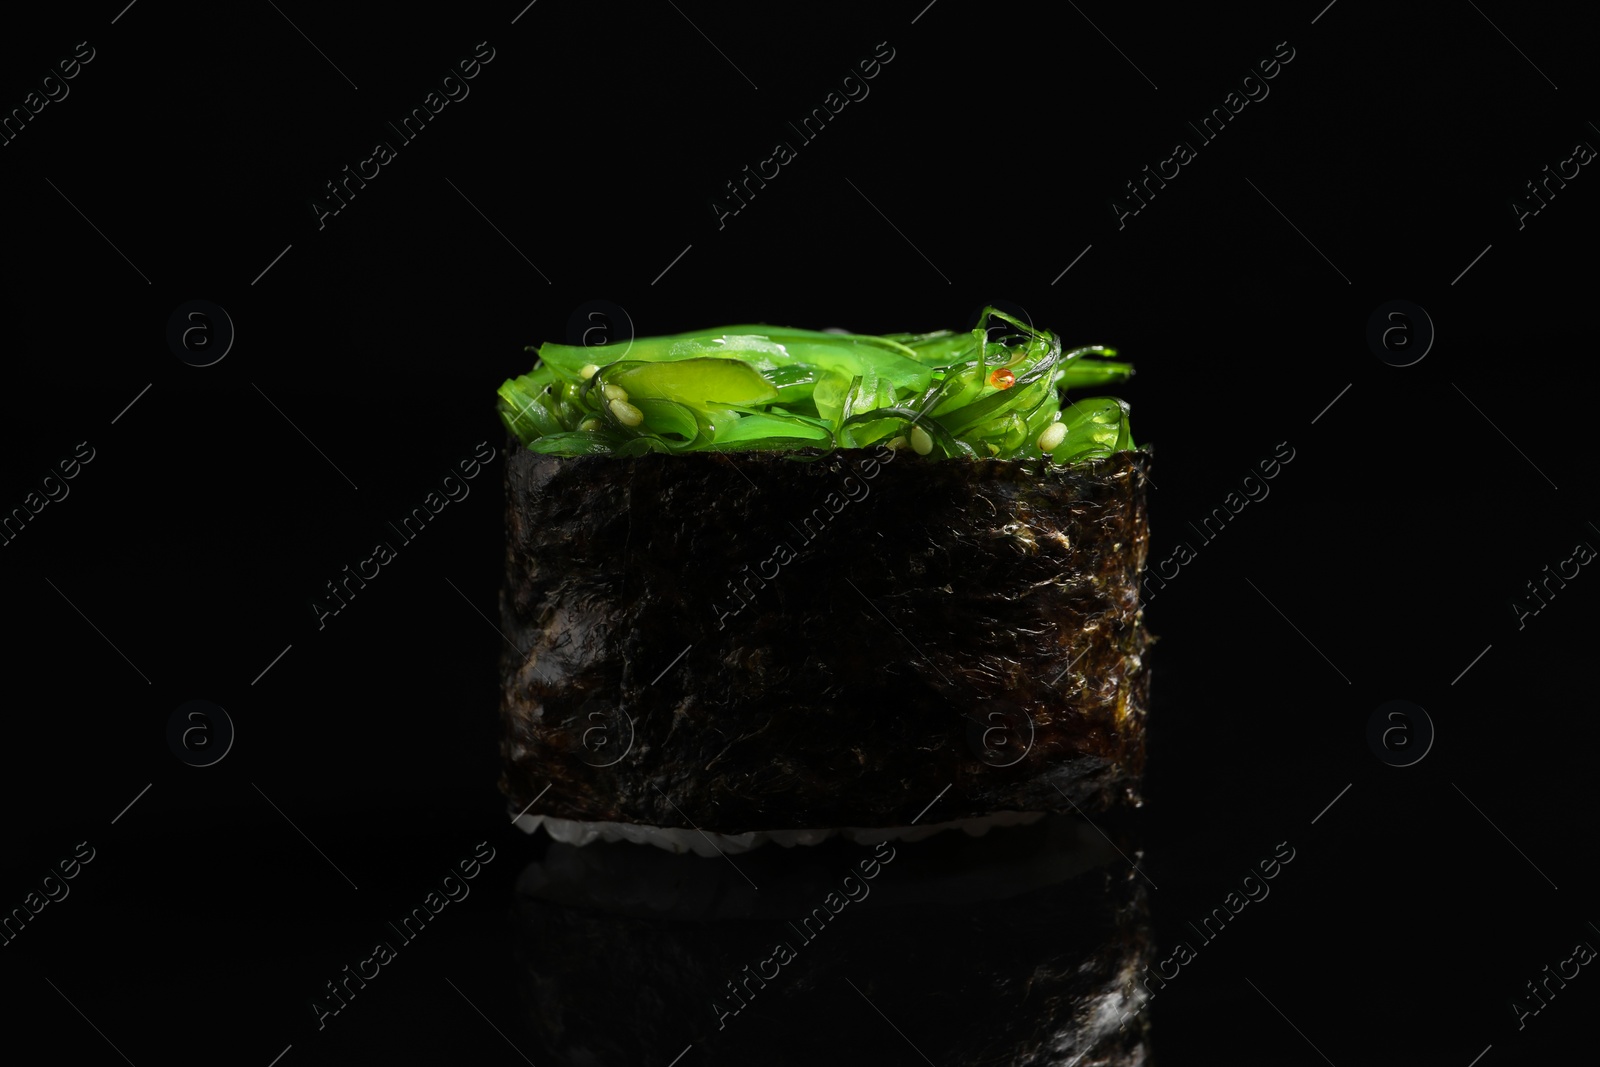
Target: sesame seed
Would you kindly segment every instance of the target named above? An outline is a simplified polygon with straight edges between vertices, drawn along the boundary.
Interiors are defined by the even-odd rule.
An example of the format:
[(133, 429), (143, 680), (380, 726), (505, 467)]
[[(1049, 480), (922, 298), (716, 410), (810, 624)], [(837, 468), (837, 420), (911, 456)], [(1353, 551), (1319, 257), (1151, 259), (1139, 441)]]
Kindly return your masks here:
[(1047, 427), (1039, 436), (1038, 445), (1042, 453), (1053, 453), (1061, 444), (1067, 436), (1067, 428), (1064, 423), (1056, 422)]
[(626, 426), (633, 427), (640, 425), (643, 421), (643, 416), (640, 410), (623, 399), (612, 399), (609, 404), (609, 409), (619, 422)]

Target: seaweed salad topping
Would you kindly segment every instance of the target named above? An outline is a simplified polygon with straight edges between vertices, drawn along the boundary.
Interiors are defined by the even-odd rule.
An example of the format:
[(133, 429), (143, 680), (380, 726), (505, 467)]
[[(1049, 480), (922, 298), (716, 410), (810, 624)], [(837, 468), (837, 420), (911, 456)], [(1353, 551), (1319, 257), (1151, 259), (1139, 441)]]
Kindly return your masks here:
[(532, 372), (504, 382), (498, 390), (500, 418), (530, 451), (567, 456), (606, 454), (625, 457), (657, 452), (780, 450), (808, 454), (883, 444), (931, 458), (1051, 459), (1059, 463), (1079, 462), (1133, 449), (1126, 402), (1108, 396), (1070, 397), (1066, 394), (1122, 381), (1133, 372), (1130, 364), (1112, 361), (1116, 349), (1095, 345), (1063, 350), (1059, 337), (988, 306), (973, 330), (873, 336), (751, 325), (721, 327), (597, 348), (547, 343), (537, 347), (538, 361)]

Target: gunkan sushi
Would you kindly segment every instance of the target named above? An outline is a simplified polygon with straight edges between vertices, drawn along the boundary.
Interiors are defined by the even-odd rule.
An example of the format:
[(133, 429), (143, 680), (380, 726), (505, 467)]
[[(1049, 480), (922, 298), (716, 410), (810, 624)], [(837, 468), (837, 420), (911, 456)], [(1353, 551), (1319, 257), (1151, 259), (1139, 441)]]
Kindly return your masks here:
[(507, 582), (501, 597), (502, 631), (514, 647), (503, 659), (503, 789), (520, 826), (572, 842), (622, 838), (700, 852), (815, 843), (835, 834), (866, 843), (962, 825), (973, 833), (1055, 812), (1089, 813), (1139, 805), (1149, 678), (1139, 588), (1146, 559), (1149, 451), (1133, 444), (1125, 402), (1109, 397), (1066, 399), (1066, 394), (1123, 380), (1132, 370), (1103, 345), (1064, 350), (1057, 335), (988, 308), (974, 331), (870, 336), (746, 325), (629, 342), (624, 351), (543, 344), (535, 370), (501, 386), (499, 411), (514, 445), (507, 466)]

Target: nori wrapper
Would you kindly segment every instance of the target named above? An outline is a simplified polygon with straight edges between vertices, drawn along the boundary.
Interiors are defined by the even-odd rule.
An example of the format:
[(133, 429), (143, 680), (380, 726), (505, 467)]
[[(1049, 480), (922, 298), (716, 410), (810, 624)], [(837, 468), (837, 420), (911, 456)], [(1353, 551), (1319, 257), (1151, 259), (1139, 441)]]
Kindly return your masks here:
[(770, 453), (557, 457), (528, 452), (512, 442), (506, 470), (509, 581), (501, 597), (502, 631), (513, 646), (503, 657), (504, 791), (518, 811), (545, 790), (537, 814), (717, 831), (908, 825), (923, 813), (933, 822), (1003, 811), (1093, 811), (1138, 804), (1148, 680), (1139, 592), (1147, 551), (1146, 450), (1065, 467), (1032, 461), (925, 459), (908, 451), (846, 450), (808, 461)]

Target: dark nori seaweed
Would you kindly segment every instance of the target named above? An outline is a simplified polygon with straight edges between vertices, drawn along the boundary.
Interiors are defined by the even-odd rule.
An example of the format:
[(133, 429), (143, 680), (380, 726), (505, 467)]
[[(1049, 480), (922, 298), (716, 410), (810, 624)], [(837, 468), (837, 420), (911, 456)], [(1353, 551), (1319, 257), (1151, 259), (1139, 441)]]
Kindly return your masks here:
[[(805, 462), (769, 452), (558, 458), (528, 452), (512, 442), (506, 469), (508, 582), (500, 600), (504, 634), (519, 650), (503, 659), (504, 791), (518, 810), (545, 790), (538, 814), (718, 831), (907, 825), (949, 785), (926, 819), (934, 822), (1000, 811), (1093, 811), (1139, 803), (1148, 674), (1139, 592), (1147, 549), (1145, 450), (1064, 467), (1032, 461), (927, 460), (908, 452), (846, 450)], [(1032, 744), (1016, 762), (975, 741), (989, 725), (1007, 725), (1015, 753), (1030, 732)], [(795, 552), (787, 563), (774, 550), (782, 543)]]

